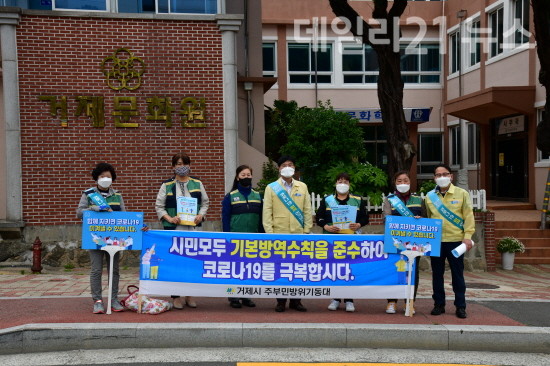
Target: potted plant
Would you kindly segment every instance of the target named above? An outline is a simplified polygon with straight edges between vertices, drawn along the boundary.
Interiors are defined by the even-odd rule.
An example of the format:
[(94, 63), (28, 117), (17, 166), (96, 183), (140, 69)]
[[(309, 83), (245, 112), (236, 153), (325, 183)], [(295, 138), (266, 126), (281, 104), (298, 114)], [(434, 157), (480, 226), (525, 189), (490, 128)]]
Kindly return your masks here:
[(508, 270), (513, 270), (514, 259), (517, 252), (524, 253), (525, 247), (523, 243), (519, 240), (513, 237), (505, 237), (500, 239), (498, 243), (496, 248), (498, 252), (502, 253), (502, 263), (503, 269)]

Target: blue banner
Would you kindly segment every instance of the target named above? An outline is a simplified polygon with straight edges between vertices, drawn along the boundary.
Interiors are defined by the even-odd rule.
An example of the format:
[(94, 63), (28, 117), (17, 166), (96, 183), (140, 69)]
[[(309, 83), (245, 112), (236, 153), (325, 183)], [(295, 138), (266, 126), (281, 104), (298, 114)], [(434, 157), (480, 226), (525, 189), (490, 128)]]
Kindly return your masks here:
[(441, 219), (434, 219), (422, 218), (416, 219), (412, 217), (396, 216), (385, 216), (385, 229), (384, 250), (388, 253), (399, 253), (405, 250), (416, 251), (426, 256), (440, 256), (442, 221)]
[(90, 211), (84, 211), (83, 215), (82, 234), (82, 249), (100, 249), (104, 246), (109, 245), (117, 246), (125, 250), (142, 250), (142, 242), (143, 212), (126, 212), (116, 211), (110, 212), (104, 211), (100, 212)]
[(140, 290), (142, 294), (224, 297), (273, 297), (322, 298), (406, 298), (406, 275), (407, 265), (405, 256), (384, 253), (384, 237), (380, 235), (306, 235), (207, 232), (193, 231), (167, 231), (151, 230), (143, 234), (144, 242), (141, 259)]

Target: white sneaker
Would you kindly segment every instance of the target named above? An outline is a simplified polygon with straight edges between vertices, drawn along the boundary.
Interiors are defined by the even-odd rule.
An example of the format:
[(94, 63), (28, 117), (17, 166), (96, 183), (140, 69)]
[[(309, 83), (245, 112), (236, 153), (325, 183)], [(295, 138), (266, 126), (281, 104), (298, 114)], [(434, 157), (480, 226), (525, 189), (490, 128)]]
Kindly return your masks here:
[(332, 300), (328, 307), (328, 310), (334, 311), (337, 310), (340, 304), (340, 301), (334, 300)]
[(396, 303), (394, 302), (388, 302), (386, 309), (386, 313), (391, 314), (395, 314), (396, 312)]
[(347, 302), (345, 303), (346, 305), (346, 312), (354, 312), (355, 310), (354, 303), (352, 302)]

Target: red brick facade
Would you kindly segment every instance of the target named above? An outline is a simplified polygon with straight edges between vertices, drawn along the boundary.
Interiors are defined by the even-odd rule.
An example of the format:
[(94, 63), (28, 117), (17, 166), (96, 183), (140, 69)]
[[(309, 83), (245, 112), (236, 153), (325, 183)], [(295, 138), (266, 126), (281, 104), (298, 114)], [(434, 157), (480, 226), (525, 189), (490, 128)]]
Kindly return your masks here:
[[(17, 29), (17, 34), (21, 113), (21, 137), (23, 193), (23, 218), (27, 225), (57, 225), (78, 223), (74, 213), (82, 191), (94, 185), (90, 173), (96, 163), (103, 161), (114, 164), (118, 177), (113, 186), (123, 194), (128, 211), (144, 211), (146, 221), (155, 221), (154, 206), (156, 195), (162, 181), (172, 175), (170, 158), (175, 152), (184, 151), (192, 157), (191, 174), (203, 180), (211, 201), (209, 217), (218, 221), (224, 191), (223, 110), (221, 35), (216, 22), (39, 16), (23, 15)], [(140, 88), (136, 90), (113, 90), (107, 86), (101, 67), (102, 61), (116, 50), (125, 47), (146, 64)], [(179, 102), (186, 97), (206, 98), (206, 128), (182, 128)], [(104, 128), (93, 128), (91, 118), (85, 115), (75, 116), (78, 107), (77, 96), (104, 96)], [(115, 127), (113, 114), (115, 97), (136, 97), (139, 116), (131, 116), (130, 122), (140, 124), (137, 128)], [(163, 121), (147, 120), (147, 97), (171, 97), (174, 108), (171, 129)], [(60, 115), (54, 117), (49, 114), (50, 102), (38, 99), (47, 95), (67, 98), (68, 126), (62, 128)]]

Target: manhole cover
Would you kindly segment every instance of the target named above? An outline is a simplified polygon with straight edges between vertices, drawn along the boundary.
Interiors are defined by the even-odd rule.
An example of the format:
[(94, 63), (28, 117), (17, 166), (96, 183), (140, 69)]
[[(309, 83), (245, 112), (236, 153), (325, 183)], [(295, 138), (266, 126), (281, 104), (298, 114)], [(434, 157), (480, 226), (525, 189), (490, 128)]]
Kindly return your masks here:
[(490, 284), (480, 283), (467, 283), (467, 288), (480, 289), (496, 289), (500, 288), (499, 286)]

